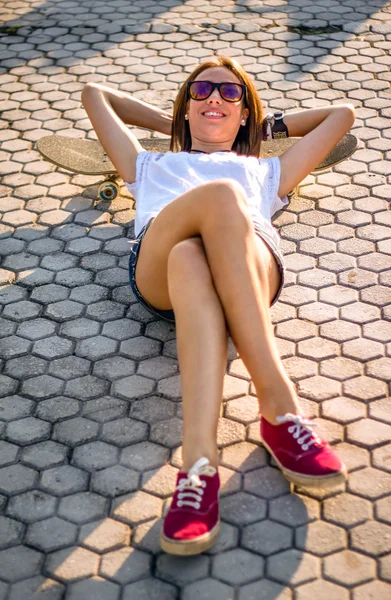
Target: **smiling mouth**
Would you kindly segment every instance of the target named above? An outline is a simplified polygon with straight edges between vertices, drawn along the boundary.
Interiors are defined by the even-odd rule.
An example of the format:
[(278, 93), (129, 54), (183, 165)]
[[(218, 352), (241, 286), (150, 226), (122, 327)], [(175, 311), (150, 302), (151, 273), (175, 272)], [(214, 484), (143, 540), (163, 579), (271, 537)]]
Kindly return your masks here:
[(223, 113), (214, 111), (206, 111), (201, 114), (206, 118), (213, 119), (220, 119), (225, 117), (225, 115)]

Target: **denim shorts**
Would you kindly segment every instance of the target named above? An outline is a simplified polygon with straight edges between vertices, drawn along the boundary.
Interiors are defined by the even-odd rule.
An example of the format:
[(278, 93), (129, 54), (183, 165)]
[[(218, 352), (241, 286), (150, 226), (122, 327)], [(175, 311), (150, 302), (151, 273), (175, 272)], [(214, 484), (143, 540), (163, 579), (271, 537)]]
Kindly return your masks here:
[[(142, 229), (134, 242), (130, 253), (129, 264), (129, 277), (132, 290), (139, 303), (152, 314), (169, 323), (175, 324), (174, 310), (162, 310), (155, 308), (148, 303), (138, 290), (135, 279), (135, 271), (141, 244), (143, 238), (154, 218), (153, 216)], [(254, 223), (254, 228), (256, 233), (264, 242), (275, 257), (280, 273), (280, 286), (271, 304), (271, 306), (277, 302), (281, 293), (284, 284), (285, 274), (284, 258), (281, 251), (268, 231), (264, 230), (260, 225)]]

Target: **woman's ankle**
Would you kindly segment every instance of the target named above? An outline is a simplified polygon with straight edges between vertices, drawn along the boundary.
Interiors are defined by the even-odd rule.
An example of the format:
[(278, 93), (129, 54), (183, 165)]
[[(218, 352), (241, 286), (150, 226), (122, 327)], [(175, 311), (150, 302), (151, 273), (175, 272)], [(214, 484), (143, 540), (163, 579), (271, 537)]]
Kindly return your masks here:
[(296, 395), (292, 388), (283, 391), (279, 394), (273, 394), (265, 395), (260, 398), (258, 396), (260, 414), (271, 424), (278, 424), (277, 417), (290, 413), (295, 415), (297, 414), (301, 414), (301, 409)]
[(190, 452), (182, 451), (182, 466), (180, 472), (187, 473), (200, 458), (204, 457), (208, 459), (211, 466), (217, 469), (219, 464), (218, 452), (205, 449), (195, 452), (194, 450)]

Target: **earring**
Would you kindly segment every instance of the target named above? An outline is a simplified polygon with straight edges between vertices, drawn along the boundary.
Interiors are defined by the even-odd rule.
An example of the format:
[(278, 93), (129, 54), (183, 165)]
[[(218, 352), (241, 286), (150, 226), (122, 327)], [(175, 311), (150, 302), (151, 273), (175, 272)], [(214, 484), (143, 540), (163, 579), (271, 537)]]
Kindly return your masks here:
[(246, 121), (245, 119), (242, 119), (241, 123), (244, 125), (245, 125)]
[(189, 119), (189, 115), (187, 114), (185, 114), (185, 120), (188, 120)]

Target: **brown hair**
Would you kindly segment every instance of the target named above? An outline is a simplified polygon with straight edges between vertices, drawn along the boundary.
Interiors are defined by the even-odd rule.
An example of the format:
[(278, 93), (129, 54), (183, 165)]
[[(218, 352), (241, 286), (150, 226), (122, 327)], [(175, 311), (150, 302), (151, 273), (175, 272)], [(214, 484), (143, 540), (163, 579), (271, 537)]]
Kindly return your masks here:
[(246, 106), (249, 110), (249, 116), (244, 126), (240, 126), (238, 133), (231, 150), (240, 154), (259, 157), (262, 137), (262, 123), (263, 117), (262, 104), (256, 88), (249, 76), (238, 62), (229, 57), (223, 56), (215, 56), (197, 67), (189, 76), (181, 87), (175, 100), (172, 126), (170, 150), (174, 152), (183, 151), (190, 151), (192, 143), (189, 124), (185, 117), (187, 106), (188, 97), (187, 92), (187, 83), (193, 80), (201, 73), (207, 69), (215, 67), (225, 67), (235, 75), (241, 83), (247, 86), (245, 101)]

